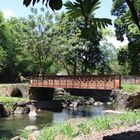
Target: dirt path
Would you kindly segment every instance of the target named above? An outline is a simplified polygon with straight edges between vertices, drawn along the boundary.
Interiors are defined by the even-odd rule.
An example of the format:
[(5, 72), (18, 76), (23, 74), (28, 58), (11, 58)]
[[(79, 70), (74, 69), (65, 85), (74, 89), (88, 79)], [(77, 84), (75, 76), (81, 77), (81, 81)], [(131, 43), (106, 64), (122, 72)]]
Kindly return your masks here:
[(84, 136), (74, 138), (73, 140), (140, 140), (140, 123), (134, 126), (130, 126), (114, 128), (115, 129), (108, 130), (101, 132), (92, 132), (91, 134)]

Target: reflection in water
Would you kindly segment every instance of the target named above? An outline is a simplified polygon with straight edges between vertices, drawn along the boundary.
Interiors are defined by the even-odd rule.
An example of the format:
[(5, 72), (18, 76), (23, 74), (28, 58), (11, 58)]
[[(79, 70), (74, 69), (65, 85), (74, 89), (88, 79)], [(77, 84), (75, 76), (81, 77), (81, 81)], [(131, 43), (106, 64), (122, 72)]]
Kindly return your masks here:
[(12, 137), (17, 134), (19, 130), (24, 129), (26, 126), (31, 125), (35, 125), (41, 128), (47, 124), (51, 124), (54, 122), (61, 122), (71, 118), (84, 117), (93, 117), (101, 115), (101, 111), (104, 110), (108, 109), (112, 109), (112, 107), (110, 106), (102, 106), (98, 107), (90, 106), (83, 106), (79, 107), (75, 110), (71, 110), (63, 109), (61, 112), (57, 111), (40, 111), (36, 113), (38, 113), (38, 117), (34, 119), (29, 118), (29, 116), (27, 115), (21, 115), (19, 114), (15, 116), (13, 116), (6, 118), (0, 118), (0, 139), (3, 137), (7, 137), (8, 140), (11, 136)]
[(13, 131), (8, 130), (0, 130), (0, 139), (3, 138), (7, 138), (5, 137), (10, 138), (14, 135), (12, 132)]

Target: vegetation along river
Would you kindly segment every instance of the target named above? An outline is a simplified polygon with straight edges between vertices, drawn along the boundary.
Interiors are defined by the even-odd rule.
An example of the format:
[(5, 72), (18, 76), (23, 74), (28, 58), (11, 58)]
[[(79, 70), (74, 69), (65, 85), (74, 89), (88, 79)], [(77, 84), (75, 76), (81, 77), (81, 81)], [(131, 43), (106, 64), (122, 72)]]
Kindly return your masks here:
[(4, 138), (9, 139), (14, 136), (18, 134), (20, 129), (21, 130), (23, 129), (27, 126), (31, 125), (35, 125), (39, 127), (40, 128), (44, 127), (43, 126), (51, 124), (55, 122), (62, 122), (69, 119), (73, 118), (82, 117), (88, 117), (90, 118), (101, 115), (101, 113), (103, 110), (112, 109), (112, 106), (110, 105), (105, 105), (96, 107), (92, 106), (81, 106), (79, 107), (75, 110), (70, 110), (64, 109), (60, 111), (38, 111), (38, 117), (33, 119), (34, 118), (30, 119), (28, 115), (21, 115), (11, 116), (7, 118), (0, 118), (0, 139)]

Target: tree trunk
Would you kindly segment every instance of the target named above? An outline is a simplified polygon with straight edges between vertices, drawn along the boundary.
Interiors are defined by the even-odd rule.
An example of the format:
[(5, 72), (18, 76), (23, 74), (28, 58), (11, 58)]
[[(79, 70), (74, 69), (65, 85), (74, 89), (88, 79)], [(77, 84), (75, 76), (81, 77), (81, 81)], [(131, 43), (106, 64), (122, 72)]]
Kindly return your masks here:
[(136, 8), (134, 4), (134, 0), (126, 0), (126, 2), (130, 9), (132, 16), (132, 18), (134, 22), (137, 26), (140, 31), (140, 23), (139, 25), (140, 17), (138, 15)]

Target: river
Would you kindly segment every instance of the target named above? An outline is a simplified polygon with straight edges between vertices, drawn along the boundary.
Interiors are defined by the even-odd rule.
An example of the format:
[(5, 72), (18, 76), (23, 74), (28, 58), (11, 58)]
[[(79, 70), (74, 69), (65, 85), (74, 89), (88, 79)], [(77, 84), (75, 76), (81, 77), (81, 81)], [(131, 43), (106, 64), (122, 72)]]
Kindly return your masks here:
[(20, 130), (24, 129), (27, 126), (31, 125), (35, 125), (39, 127), (40, 129), (47, 124), (51, 124), (55, 122), (62, 122), (71, 118), (85, 117), (92, 118), (96, 116), (99, 116), (103, 110), (112, 109), (113, 109), (111, 105), (105, 105), (101, 106), (97, 106), (99, 107), (91, 106), (81, 106), (79, 107), (75, 110), (70, 110), (64, 109), (57, 111), (38, 111), (38, 117), (33, 119), (34, 118), (29, 118), (28, 115), (21, 115), (11, 116), (7, 118), (0, 118), (0, 138), (1, 140), (4, 136), (7, 140), (16, 135), (18, 135), (19, 131)]

